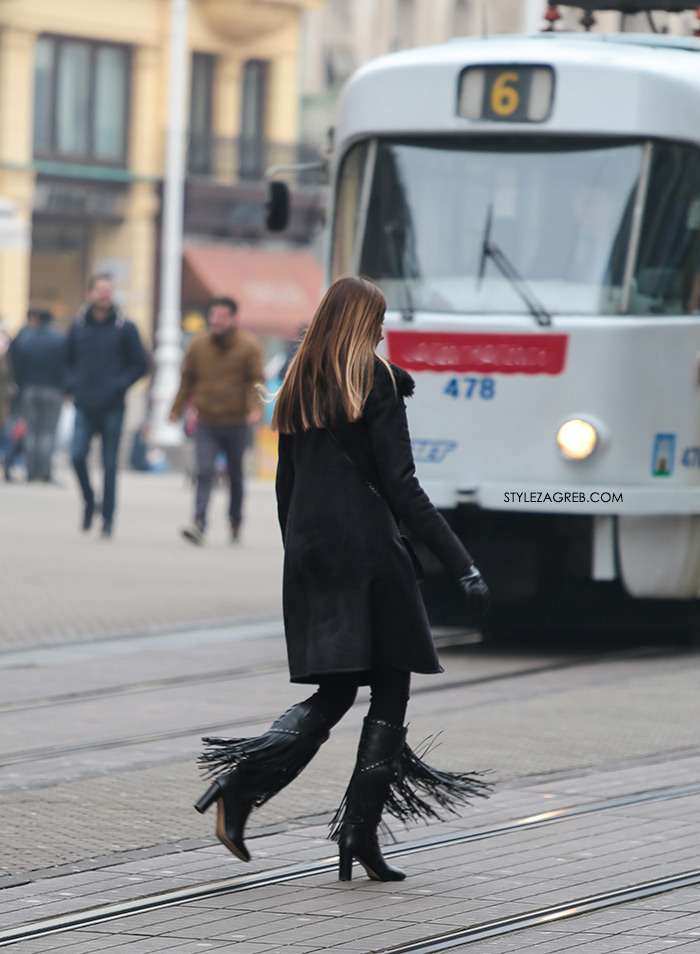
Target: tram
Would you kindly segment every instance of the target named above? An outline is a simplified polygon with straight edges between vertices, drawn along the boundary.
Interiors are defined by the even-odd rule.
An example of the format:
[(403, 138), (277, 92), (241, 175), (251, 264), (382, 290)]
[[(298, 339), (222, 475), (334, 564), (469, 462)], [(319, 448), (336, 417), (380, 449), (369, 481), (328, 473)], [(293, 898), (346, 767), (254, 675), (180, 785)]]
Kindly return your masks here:
[[(494, 601), (489, 624), (494, 631), (629, 622), (694, 629), (700, 619), (700, 39), (650, 34), (550, 34), (466, 39), (381, 57), (356, 72), (344, 92), (335, 129), (330, 277), (361, 272), (380, 284), (388, 300), (384, 345), (388, 359), (412, 372), (418, 383), (408, 411), (419, 477), (428, 494), (469, 548), (491, 587)], [(427, 553), (424, 598), (434, 625), (454, 625), (460, 617), (453, 587)]]

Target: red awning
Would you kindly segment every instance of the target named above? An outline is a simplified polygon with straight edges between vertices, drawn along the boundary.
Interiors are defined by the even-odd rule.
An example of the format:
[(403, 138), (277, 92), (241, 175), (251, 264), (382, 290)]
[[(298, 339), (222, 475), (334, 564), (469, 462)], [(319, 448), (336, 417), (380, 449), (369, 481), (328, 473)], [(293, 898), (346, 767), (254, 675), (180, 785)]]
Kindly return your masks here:
[(297, 337), (300, 328), (309, 323), (320, 301), (322, 286), (322, 268), (313, 256), (303, 251), (276, 252), (258, 249), (245, 249), (224, 245), (192, 245), (184, 247), (185, 264), (204, 292), (210, 297), (229, 296), (236, 300), (239, 306), (240, 326), (260, 335), (276, 335), (291, 338)]

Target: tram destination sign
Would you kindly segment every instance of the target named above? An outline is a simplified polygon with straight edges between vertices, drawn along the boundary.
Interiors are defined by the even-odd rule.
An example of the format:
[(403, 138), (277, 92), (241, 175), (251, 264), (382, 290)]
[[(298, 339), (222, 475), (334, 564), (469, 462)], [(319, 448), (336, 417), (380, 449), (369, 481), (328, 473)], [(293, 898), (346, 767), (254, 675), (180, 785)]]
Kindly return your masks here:
[(499, 64), (468, 67), (460, 73), (458, 97), (458, 114), (466, 119), (505, 122), (545, 122), (551, 113), (554, 89), (554, 73), (550, 66), (514, 64), (510, 65)]
[(560, 375), (565, 368), (568, 343), (568, 334), (496, 334), (410, 331), (388, 330), (385, 334), (390, 361), (410, 371), (494, 374)]

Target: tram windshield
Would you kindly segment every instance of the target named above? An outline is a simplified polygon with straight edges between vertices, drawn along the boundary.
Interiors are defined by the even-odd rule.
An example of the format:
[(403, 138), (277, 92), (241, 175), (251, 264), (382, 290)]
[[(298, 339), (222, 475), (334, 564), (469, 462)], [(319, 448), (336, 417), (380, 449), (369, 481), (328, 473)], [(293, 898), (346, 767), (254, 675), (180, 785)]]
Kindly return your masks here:
[[(339, 180), (334, 242), (334, 271), (351, 269), (351, 245), (361, 273), (376, 280), (384, 290), (390, 308), (469, 313), (528, 313), (528, 306), (521, 293), (484, 251), (486, 242), (498, 246), (531, 291), (551, 314), (683, 314), (700, 308), (700, 156), (692, 147), (661, 142), (652, 148), (643, 219), (626, 297), (622, 295), (628, 268), (633, 218), (645, 147), (643, 143), (553, 139), (469, 141), (446, 139), (379, 140), (374, 158), (367, 143), (357, 144), (345, 158)], [(368, 204), (362, 211), (362, 176), (371, 174)], [(367, 215), (359, 251), (353, 233)]]

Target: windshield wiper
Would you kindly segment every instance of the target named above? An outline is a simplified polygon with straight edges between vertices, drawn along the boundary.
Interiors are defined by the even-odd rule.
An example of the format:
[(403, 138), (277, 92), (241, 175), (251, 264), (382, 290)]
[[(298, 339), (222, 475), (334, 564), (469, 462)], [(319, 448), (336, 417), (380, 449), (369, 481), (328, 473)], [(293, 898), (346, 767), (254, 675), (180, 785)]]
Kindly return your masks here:
[(552, 315), (539, 300), (507, 256), (499, 246), (491, 240), (491, 234), (493, 218), (493, 203), (490, 203), (482, 242), (477, 288), (481, 285), (485, 273), (488, 257), (492, 258), (499, 269), (516, 290), (540, 326), (550, 326), (552, 321)]

